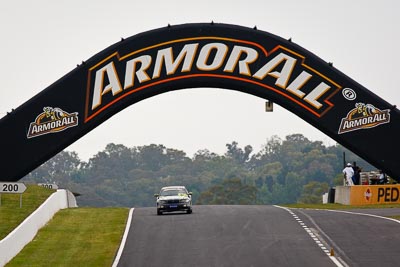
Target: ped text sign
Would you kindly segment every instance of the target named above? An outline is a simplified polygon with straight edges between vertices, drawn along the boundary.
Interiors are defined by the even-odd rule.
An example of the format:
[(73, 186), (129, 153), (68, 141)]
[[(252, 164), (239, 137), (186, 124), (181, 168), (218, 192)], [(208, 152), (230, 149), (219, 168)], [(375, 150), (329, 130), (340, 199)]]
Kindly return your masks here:
[(387, 185), (381, 185), (359, 186), (352, 186), (350, 189), (350, 205), (360, 205), (383, 204), (400, 204), (400, 184), (389, 184)]
[(39, 186), (49, 189), (56, 189), (54, 190), (58, 189), (58, 185), (54, 184), (42, 183), (38, 183)]
[(19, 194), (23, 193), (27, 189), (24, 183), (16, 183), (4, 182), (0, 182), (0, 193), (10, 193)]

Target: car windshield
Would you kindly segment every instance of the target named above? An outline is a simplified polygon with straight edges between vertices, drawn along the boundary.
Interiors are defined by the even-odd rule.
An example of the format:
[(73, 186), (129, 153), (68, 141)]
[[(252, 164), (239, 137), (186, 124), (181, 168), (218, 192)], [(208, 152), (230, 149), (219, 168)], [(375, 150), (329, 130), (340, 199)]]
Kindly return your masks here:
[(160, 192), (160, 195), (163, 196), (173, 196), (180, 195), (178, 196), (187, 195), (187, 192), (185, 190), (181, 189), (172, 189), (170, 190), (165, 190)]

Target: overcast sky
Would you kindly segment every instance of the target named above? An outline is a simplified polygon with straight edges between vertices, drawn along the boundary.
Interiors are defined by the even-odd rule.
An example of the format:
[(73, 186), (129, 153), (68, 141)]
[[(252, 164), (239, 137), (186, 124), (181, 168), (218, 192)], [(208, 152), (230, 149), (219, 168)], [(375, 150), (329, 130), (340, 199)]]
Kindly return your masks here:
[[(175, 24), (202, 22), (219, 22), (257, 28), (293, 41), (328, 62), (333, 62), (334, 66), (347, 75), (392, 104), (400, 105), (399, 81), (400, 43), (399, 31), (400, 23), (400, 2), (395, 0), (367, 1), (358, 0), (312, 1), (265, 1), (204, 0), (198, 1), (166, 0), (137, 1), (71, 0), (65, 1), (43, 0), (27, 1), (3, 1), (0, 7), (0, 55), (1, 61), (0, 116), (17, 107), (75, 68), (77, 64), (124, 38), (149, 30)], [(192, 90), (181, 90), (152, 97), (131, 106), (119, 113), (67, 148), (68, 151), (76, 151), (82, 160), (86, 160), (103, 149), (109, 143), (123, 144), (129, 147), (148, 145), (154, 143), (185, 151), (190, 158), (197, 150), (206, 148), (221, 155), (226, 152), (226, 144), (236, 140), (241, 147), (250, 144), (257, 153), (272, 135), (277, 135), (283, 138), (289, 134), (300, 133), (312, 140), (320, 140), (331, 146), (336, 143), (324, 134), (285, 109), (275, 105), (273, 113), (265, 113), (265, 100), (248, 94), (227, 90), (201, 88)]]

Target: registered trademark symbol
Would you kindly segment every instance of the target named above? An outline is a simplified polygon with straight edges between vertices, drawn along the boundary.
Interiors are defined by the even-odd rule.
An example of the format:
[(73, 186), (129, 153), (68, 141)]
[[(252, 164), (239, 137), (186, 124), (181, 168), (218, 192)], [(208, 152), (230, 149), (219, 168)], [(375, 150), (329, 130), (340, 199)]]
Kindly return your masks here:
[(356, 99), (356, 94), (354, 90), (350, 88), (346, 88), (342, 90), (342, 93), (345, 99), (352, 101), (352, 100)]

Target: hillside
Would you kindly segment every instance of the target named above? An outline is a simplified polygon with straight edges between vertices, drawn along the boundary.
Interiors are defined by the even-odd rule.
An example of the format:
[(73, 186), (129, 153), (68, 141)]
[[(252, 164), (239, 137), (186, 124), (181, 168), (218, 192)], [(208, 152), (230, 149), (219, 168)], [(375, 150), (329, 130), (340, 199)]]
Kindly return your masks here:
[(326, 146), (320, 141), (311, 141), (300, 134), (293, 134), (282, 139), (276, 136), (269, 139), (258, 153), (249, 145), (242, 147), (235, 141), (225, 145), (227, 149), (225, 155), (219, 155), (206, 149), (199, 150), (191, 159), (182, 151), (155, 144), (130, 148), (120, 144), (110, 144), (87, 161), (81, 161), (75, 152), (61, 152), (21, 180), (28, 182), (51, 182), (82, 195), (77, 198), (78, 206), (88, 206), (103, 207), (107, 206), (138, 207), (154, 206), (153, 194), (158, 192), (162, 186), (173, 185), (185, 185), (193, 194), (194, 202), (200, 204), (214, 204), (215, 194), (222, 194), (216, 188), (233, 179), (238, 191), (249, 190), (255, 194), (252, 198), (243, 199), (243, 195), (236, 200), (219, 198), (218, 204), (235, 202), (250, 204), (278, 204), (321, 201), (321, 192), (326, 192), (330, 186), (342, 183), (343, 156), (345, 152), (347, 162), (355, 161), (364, 170), (373, 170), (373, 167), (340, 145)]

